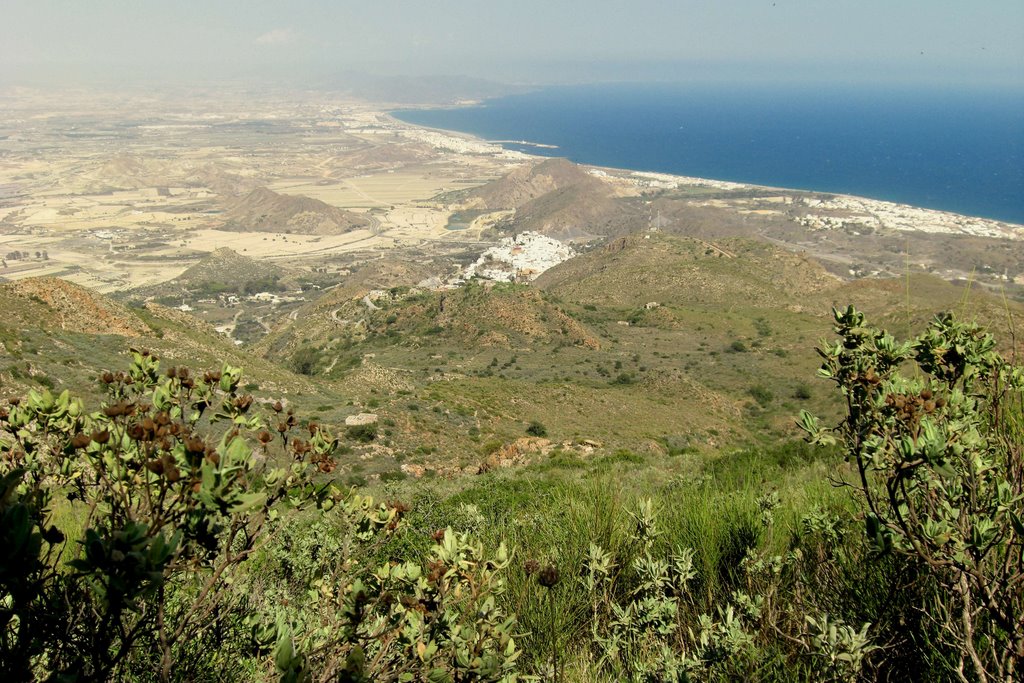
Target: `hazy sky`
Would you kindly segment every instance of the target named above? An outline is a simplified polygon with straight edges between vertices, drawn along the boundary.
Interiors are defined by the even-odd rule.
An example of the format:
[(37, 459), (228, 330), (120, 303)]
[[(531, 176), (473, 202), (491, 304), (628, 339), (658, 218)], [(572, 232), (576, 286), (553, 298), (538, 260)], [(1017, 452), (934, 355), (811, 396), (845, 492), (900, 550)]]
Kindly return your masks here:
[(335, 71), (358, 70), (387, 74), (460, 74), (519, 82), (720, 78), (764, 80), (822, 80), (975, 82), (1024, 84), (1024, 0), (767, 0), (520, 0), (500, 3), (483, 0), (299, 0), (0, 0), (0, 69), (9, 81), (49, 72), (77, 78), (104, 72), (127, 78), (153, 73), (219, 77), (265, 73), (277, 77), (321, 76)]

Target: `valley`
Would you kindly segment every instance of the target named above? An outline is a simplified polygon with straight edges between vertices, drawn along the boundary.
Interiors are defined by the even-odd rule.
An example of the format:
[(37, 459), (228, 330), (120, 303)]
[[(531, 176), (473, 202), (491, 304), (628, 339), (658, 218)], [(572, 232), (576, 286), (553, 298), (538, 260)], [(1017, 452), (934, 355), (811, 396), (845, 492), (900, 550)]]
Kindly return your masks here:
[[(176, 361), (207, 364), (231, 358), (255, 375), (259, 384), (336, 425), (357, 413), (373, 414), (382, 434), (349, 469), (350, 480), (473, 472), (504, 447), (515, 451), (527, 424), (544, 423), (546, 437), (528, 447), (538, 452), (633, 449), (706, 452), (757, 441), (793, 438), (792, 416), (804, 405), (839, 408), (814, 381), (812, 347), (827, 331), (830, 306), (856, 303), (902, 330), (918, 329), (936, 309), (956, 308), (1005, 332), (1017, 326), (1024, 283), (1024, 227), (859, 199), (656, 174), (579, 166), (564, 160), (531, 157), (473, 137), (409, 126), (389, 117), (380, 105), (295, 93), (152, 96), (125, 110), (117, 99), (72, 93), (58, 101), (30, 92), (11, 92), (1, 100), (0, 246), (7, 311), (0, 379), (9, 392), (40, 383), (83, 387), (127, 345), (144, 345)], [(95, 307), (114, 306), (117, 326), (102, 316), (53, 312), (69, 293)], [(93, 337), (108, 351), (83, 360), (70, 351)], [(507, 465), (537, 458), (509, 456)]]
[[(921, 325), (934, 310), (957, 306), (1003, 330), (1024, 290), (1024, 227), (869, 201), (659, 174), (587, 167), (505, 151), (498, 143), (401, 124), (372, 104), (301, 93), (224, 93), (218, 97), (119, 99), (69, 97), (58, 102), (19, 91), (5, 95), (0, 164), (0, 238), (7, 309), (51, 303), (57, 292), (82, 286), (80, 297), (117, 307), (120, 328), (89, 314), (47, 330), (45, 313), (7, 320), (0, 379), (11, 391), (41, 381), (79, 387), (126, 343), (150, 346), (171, 358), (206, 364), (227, 356), (258, 372), (259, 385), (287, 393), (323, 420), (339, 424), (358, 411), (378, 415), (385, 434), (353, 474), (462, 472), (521, 436), (525, 424), (546, 423), (545, 452), (600, 442), (602, 449), (712, 452), (723, 445), (793, 436), (792, 419), (803, 403), (817, 397), (810, 348), (825, 333), (828, 307), (854, 302), (908, 330)], [(109, 354), (54, 361), (75, 337), (108, 339)]]

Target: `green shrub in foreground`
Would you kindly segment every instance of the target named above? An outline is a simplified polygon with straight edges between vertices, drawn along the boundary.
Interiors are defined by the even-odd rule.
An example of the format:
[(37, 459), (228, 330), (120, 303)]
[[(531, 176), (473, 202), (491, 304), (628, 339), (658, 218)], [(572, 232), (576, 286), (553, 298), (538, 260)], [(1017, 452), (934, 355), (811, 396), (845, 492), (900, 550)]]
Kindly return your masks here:
[[(100, 411), (88, 414), (79, 398), (36, 391), (0, 411), (0, 529), (4, 538), (0, 558), (0, 668), (12, 680), (28, 680), (53, 674), (67, 680), (98, 681), (115, 677), (144, 644), (158, 651), (151, 674), (168, 681), (176, 668), (189, 666), (175, 655), (234, 610), (228, 579), (249, 556), (278, 514), (279, 504), (287, 499), (291, 507), (316, 497), (309, 480), (316, 469), (330, 469), (336, 441), (324, 430), (305, 440), (289, 435), (296, 422), (293, 415), (281, 416), (277, 431), (290, 456), (291, 467), (273, 467), (265, 451), (273, 438), (253, 409), (253, 397), (238, 393), (241, 371), (230, 367), (196, 376), (181, 367), (160, 373), (158, 360), (147, 352), (133, 352), (129, 371), (101, 375), (106, 401)], [(71, 506), (80, 527), (61, 530), (52, 523), (54, 505)], [(69, 536), (81, 538), (66, 565), (60, 562)], [(245, 438), (252, 434), (264, 455), (258, 456)], [(200, 427), (201, 419), (219, 427)]]
[(1007, 363), (996, 351), (994, 338), (976, 325), (960, 323), (949, 314), (938, 315), (925, 332), (912, 341), (901, 343), (885, 332), (867, 324), (861, 313), (851, 307), (835, 311), (835, 328), (841, 339), (818, 350), (824, 361), (819, 374), (834, 381), (847, 403), (849, 415), (836, 427), (827, 431), (805, 410), (801, 424), (813, 442), (839, 442), (858, 472), (852, 483), (865, 505), (866, 532), (877, 552), (899, 554), (918, 560), (941, 589), (942, 597), (927, 610), (947, 645), (958, 654), (952, 668), (979, 681), (1014, 681), (1024, 667), (1024, 412), (1024, 368)]
[[(79, 398), (36, 391), (0, 410), (0, 678), (15, 681), (193, 680), (280, 676), (281, 681), (344, 680), (515, 681), (518, 650), (512, 635), (515, 621), (496, 604), (508, 555), (502, 546), (491, 557), (470, 537), (443, 530), (424, 567), (411, 561), (371, 567), (361, 562), (364, 544), (385, 538), (396, 527), (403, 505), (385, 505), (313, 480), (334, 470), (338, 442), (325, 428), (311, 423), (307, 438), (297, 433), (298, 419), (277, 402), (267, 418), (256, 414), (254, 397), (238, 393), (241, 371), (230, 367), (196, 376), (183, 367), (160, 372), (158, 360), (147, 352), (133, 352), (129, 372), (102, 373), (105, 401), (99, 411), (88, 413)], [(331, 515), (343, 533), (315, 573), (302, 573), (303, 558), (297, 558), (290, 582), (302, 590), (291, 614), (267, 599), (275, 590), (250, 591), (260, 574), (243, 571), (276, 527), (308, 503), (316, 503), (314, 516)], [(72, 514), (54, 515), (56, 505)]]

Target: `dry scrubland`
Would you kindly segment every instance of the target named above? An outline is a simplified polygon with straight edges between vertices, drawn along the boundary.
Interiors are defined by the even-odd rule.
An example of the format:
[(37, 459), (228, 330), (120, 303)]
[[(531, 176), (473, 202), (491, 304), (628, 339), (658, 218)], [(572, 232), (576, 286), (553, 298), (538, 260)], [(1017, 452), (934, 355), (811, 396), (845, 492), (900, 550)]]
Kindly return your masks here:
[[(67, 296), (64, 285), (33, 279), (48, 275), (117, 297), (138, 329), (133, 341), (185, 362), (231, 356), (264, 364), (267, 381), (331, 422), (364, 410), (389, 422), (391, 445), (376, 444), (350, 478), (370, 482), (392, 471), (412, 476), (471, 471), (500, 447), (515, 441), (530, 421), (548, 422), (554, 436), (540, 451), (590, 440), (607, 449), (639, 447), (660, 453), (676, 442), (704, 451), (761, 437), (792, 437), (792, 415), (802, 401), (817, 400), (807, 349), (826, 331), (829, 306), (855, 302), (905, 330), (917, 329), (936, 309), (953, 307), (1008, 331), (1022, 290), (1024, 255), (1021, 227), (860, 199), (657, 174), (582, 167), (564, 160), (529, 157), (474, 138), (403, 125), (371, 105), (318, 95), (225, 93), (137, 99), (17, 91), (4, 94), (0, 176), (0, 277), (21, 284), (7, 290), (13, 307)], [(571, 242), (580, 255), (544, 273), (533, 284), (449, 290), (469, 267), (498, 272), (482, 257), (503, 238), (525, 230)], [(98, 365), (70, 353), (84, 343), (47, 339), (47, 325), (29, 324), (8, 332), (8, 368), (0, 376), (11, 387), (31, 388), (33, 379), (78, 387)], [(101, 320), (57, 323), (73, 334), (118, 334)], [(117, 336), (97, 346), (115, 354)], [(529, 460), (511, 449), (508, 462)]]
[[(955, 621), (948, 573), (935, 572), (879, 527), (868, 543), (859, 503), (839, 481), (857, 484), (856, 471), (835, 449), (809, 447), (793, 421), (803, 408), (835, 422), (847, 405), (816, 373), (815, 343), (832, 334), (831, 307), (853, 303), (902, 339), (921, 333), (939, 310), (992, 328), (1006, 358), (1019, 358), (1024, 337), (1024, 228), (862, 199), (571, 164), (526, 156), (468, 137), (409, 127), (372, 106), (323, 95), (218, 93), (136, 97), (0, 92), (0, 422), (0, 509), (6, 534), (17, 523), (18, 440), (30, 443), (40, 541), (56, 553), (50, 566), (14, 537), (0, 544), (0, 574), (12, 568), (47, 598), (17, 604), (23, 623), (44, 629), (40, 638), (0, 638), (12, 680), (74, 670), (82, 680), (309, 680), (524, 680), (827, 680), (985, 680), (1007, 646), (1024, 647), (991, 600), (971, 623)], [(1011, 568), (1020, 510), (1020, 397), (992, 424), (970, 422), (1007, 455), (986, 472), (1019, 468), (1011, 488), (978, 489), (967, 459), (934, 464), (922, 477), (930, 484), (961, 476), (994, 511), (964, 543), (993, 543), (977, 559), (980, 577), (992, 562)], [(203, 519), (184, 530), (188, 551), (170, 562), (155, 545), (140, 555), (139, 592), (120, 602), (79, 577), (104, 577), (126, 519), (151, 524), (154, 502), (187, 506)], [(958, 431), (973, 395), (957, 388), (962, 376), (931, 366), (890, 386), (865, 371), (847, 380), (893, 394), (879, 400), (910, 429), (927, 415)], [(128, 492), (178, 490), (179, 496), (122, 496), (100, 486), (83, 495), (107, 497), (88, 525), (68, 473), (91, 474), (120, 461)], [(572, 242), (576, 255), (541, 273), (519, 272), (515, 282), (463, 281), (468, 268), (508, 274), (501, 253), (539, 264), (530, 244), (555, 254), (548, 237)], [(260, 456), (208, 415), (175, 429), (173, 445), (160, 404), (169, 395), (201, 412), (212, 395)], [(997, 369), (987, 345), (970, 335), (968, 360)], [(863, 326), (850, 323), (848, 347), (871, 357)], [(171, 534), (173, 513), (140, 544)], [(271, 472), (281, 463), (302, 463), (291, 479)], [(120, 628), (90, 630), (99, 611)], [(933, 540), (964, 531), (926, 526)], [(130, 439), (104, 439), (105, 428), (127, 430)], [(112, 551), (88, 541), (87, 524)], [(373, 631), (387, 613), (395, 630)], [(960, 348), (933, 337), (926, 348)], [(21, 419), (49, 428), (17, 431)]]

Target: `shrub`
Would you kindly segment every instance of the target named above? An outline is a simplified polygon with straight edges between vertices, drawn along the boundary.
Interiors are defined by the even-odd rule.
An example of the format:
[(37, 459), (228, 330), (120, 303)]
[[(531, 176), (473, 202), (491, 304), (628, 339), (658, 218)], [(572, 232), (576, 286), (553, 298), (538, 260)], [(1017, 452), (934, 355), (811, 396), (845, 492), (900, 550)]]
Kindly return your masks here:
[(749, 388), (748, 392), (761, 407), (766, 407), (774, 400), (774, 395), (772, 391), (763, 385), (754, 385)]
[(734, 340), (726, 349), (727, 352), (734, 353), (738, 353), (747, 352), (749, 349), (747, 345), (744, 341), (740, 340)]
[(674, 456), (697, 452), (698, 449), (689, 435), (666, 435), (659, 440), (665, 448), (668, 456)]
[[(704, 611), (695, 600), (699, 592), (694, 585), (700, 578), (701, 565), (693, 549), (675, 545), (659, 546), (659, 515), (650, 499), (644, 499), (631, 512), (630, 543), (613, 552), (596, 543), (590, 543), (579, 580), (589, 594), (591, 641), (596, 668), (612, 680), (750, 680), (770, 670), (773, 656), (772, 639), (781, 635), (809, 656), (811, 681), (857, 681), (868, 655), (876, 649), (868, 640), (868, 623), (857, 630), (836, 618), (809, 614), (798, 620), (780, 610), (778, 590), (796, 555), (786, 559), (763, 552), (744, 534), (734, 542), (738, 552), (721, 558), (736, 577), (737, 589), (715, 601), (714, 610)], [(780, 500), (773, 493), (757, 499), (763, 529), (770, 529)], [(764, 676), (773, 681), (779, 676)]]
[[(0, 676), (5, 680), (267, 680), (268, 671), (248, 670), (273, 666), (282, 681), (343, 680), (409, 680), (516, 681), (519, 650), (514, 640), (515, 620), (498, 605), (509, 555), (501, 545), (493, 554), (469, 536), (442, 529), (425, 566), (406, 561), (377, 564), (363, 561), (396, 528), (405, 505), (377, 505), (371, 498), (313, 482), (313, 474), (333, 471), (337, 441), (323, 427), (308, 426), (298, 435), (299, 420), (277, 402), (267, 419), (254, 413), (259, 404), (237, 391), (241, 372), (231, 367), (197, 376), (182, 367), (160, 374), (158, 361), (146, 352), (133, 352), (130, 371), (102, 374), (107, 400), (96, 414), (86, 412), (80, 399), (36, 391), (0, 410)], [(298, 507), (316, 502), (319, 520), (293, 527)], [(68, 547), (70, 538), (81, 538), (79, 553)], [(239, 570), (256, 559), (254, 572)]]
[(321, 354), (319, 350), (314, 347), (309, 345), (301, 346), (292, 356), (291, 361), (291, 366), (292, 370), (300, 374), (307, 375), (312, 375), (316, 374), (320, 361)]
[(400, 470), (395, 470), (391, 471), (382, 472), (379, 476), (381, 482), (397, 482), (405, 480), (407, 478), (407, 474)]
[(370, 424), (355, 425), (349, 426), (346, 430), (346, 435), (349, 439), (365, 443), (369, 443), (376, 439), (377, 435), (377, 425), (372, 423)]
[(547, 433), (546, 427), (541, 422), (534, 420), (529, 423), (525, 430), (528, 435), (538, 437), (545, 437)]
[(958, 658), (953, 667), (963, 680), (968, 670), (977, 681), (1011, 680), (1024, 666), (1024, 553), (1024, 374), (1024, 368), (1007, 363), (996, 351), (994, 338), (976, 325), (960, 323), (950, 314), (939, 315), (914, 341), (899, 342), (889, 334), (866, 323), (863, 315), (852, 307), (834, 311), (835, 330), (841, 339), (818, 350), (824, 360), (819, 374), (833, 380), (849, 407), (849, 414), (836, 428), (823, 429), (817, 419), (804, 410), (800, 424), (814, 443), (838, 442), (857, 467), (858, 476), (852, 483), (864, 504), (867, 535), (877, 552), (899, 554), (917, 560), (942, 591), (927, 613)]
[[(277, 431), (293, 464), (289, 469), (274, 468), (265, 454), (272, 438), (263, 418), (252, 411), (253, 397), (238, 393), (241, 371), (230, 366), (195, 377), (186, 369), (173, 368), (161, 376), (157, 359), (147, 352), (133, 351), (129, 372), (102, 373), (106, 401), (98, 412), (88, 413), (81, 398), (35, 391), (0, 411), (0, 632), (0, 671), (6, 681), (45, 677), (105, 680), (121, 676), (134, 657), (149, 657), (158, 679), (170, 680), (173, 668), (193, 665), (181, 655), (211, 627), (229, 628), (238, 603), (227, 581), (234, 568), (248, 559), (278, 514), (278, 503), (288, 496), (293, 507), (313, 497), (326, 505), (326, 491), (307, 488), (314, 469), (331, 470), (335, 440), (324, 430), (306, 441), (288, 436), (297, 423), (293, 415), (279, 416)], [(63, 516), (64, 529), (54, 524), (54, 507), (74, 512)], [(258, 458), (245, 436), (253, 434), (265, 456)], [(79, 551), (67, 546), (69, 537), (78, 539)]]
[(518, 680), (517, 661), (521, 653), (514, 640), (515, 618), (507, 616), (497, 601), (506, 587), (503, 576), (511, 557), (502, 544), (491, 556), (469, 534), (453, 532), (450, 528), (439, 532), (425, 566), (410, 562), (390, 562), (356, 575), (352, 567), (326, 558), (322, 566), (326, 578), (311, 582), (312, 617), (299, 625), (282, 617), (274, 629), (263, 633), (264, 642), (273, 643), (274, 662), (284, 681), (309, 681), (315, 671), (319, 680), (356, 681), (488, 681), (512, 683)]

